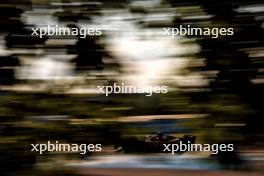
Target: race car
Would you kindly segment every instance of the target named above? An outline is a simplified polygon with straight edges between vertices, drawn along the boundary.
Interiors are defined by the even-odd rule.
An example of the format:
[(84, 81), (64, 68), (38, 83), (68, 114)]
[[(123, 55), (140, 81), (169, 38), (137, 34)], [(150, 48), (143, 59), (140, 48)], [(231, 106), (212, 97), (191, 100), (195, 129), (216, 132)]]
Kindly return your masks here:
[[(185, 135), (182, 137), (176, 137), (162, 133), (158, 132), (160, 133), (158, 133), (154, 135), (146, 136), (142, 139), (133, 137), (126, 138), (122, 138), (116, 143), (115, 147), (116, 151), (120, 152), (131, 153), (160, 153), (164, 152), (164, 144), (179, 144), (180, 142), (183, 144), (194, 144), (196, 139), (196, 136), (190, 135)], [(180, 152), (178, 153), (182, 153), (184, 152)]]

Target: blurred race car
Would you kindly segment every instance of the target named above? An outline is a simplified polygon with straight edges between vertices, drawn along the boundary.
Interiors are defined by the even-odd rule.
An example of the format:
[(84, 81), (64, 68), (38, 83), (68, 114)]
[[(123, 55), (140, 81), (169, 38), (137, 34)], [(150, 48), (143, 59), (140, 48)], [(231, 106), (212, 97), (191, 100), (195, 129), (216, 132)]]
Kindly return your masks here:
[[(182, 137), (176, 137), (168, 135), (160, 132), (154, 135), (146, 136), (145, 138), (141, 139), (133, 137), (126, 138), (122, 138), (119, 140), (115, 146), (115, 148), (118, 152), (133, 153), (162, 153), (164, 148), (164, 144), (179, 144), (180, 142), (183, 144), (194, 144), (196, 139), (196, 136), (189, 135), (185, 135)], [(180, 152), (178, 153), (182, 153), (184, 152)]]

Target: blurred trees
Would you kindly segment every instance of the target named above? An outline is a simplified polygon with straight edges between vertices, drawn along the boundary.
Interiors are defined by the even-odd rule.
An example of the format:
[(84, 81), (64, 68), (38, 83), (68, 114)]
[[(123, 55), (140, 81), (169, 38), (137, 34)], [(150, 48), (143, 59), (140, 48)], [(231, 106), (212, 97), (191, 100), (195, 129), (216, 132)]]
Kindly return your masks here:
[(263, 83), (257, 83), (252, 80), (261, 77), (259, 71), (263, 65), (259, 60), (264, 57), (252, 57), (252, 53), (264, 53), (260, 50), (263, 46), (263, 38), (264, 33), (262, 25), (264, 20), (259, 17), (264, 13), (256, 11), (251, 12), (238, 10), (246, 5), (255, 9), (260, 1), (253, 1), (245, 3), (244, 1), (214, 1), (201, 0), (193, 1), (191, 0), (187, 1), (169, 1), (177, 10), (177, 6), (185, 4), (186, 10), (184, 15), (190, 16), (196, 13), (186, 8), (198, 6), (204, 11), (206, 15), (211, 15), (211, 18), (200, 18), (191, 20), (186, 20), (176, 17), (174, 26), (182, 24), (191, 24), (192, 26), (209, 27), (207, 26), (216, 27), (222, 26), (225, 27), (233, 27), (235, 31), (234, 35), (229, 37), (225, 36), (214, 39), (207, 37), (202, 37), (195, 39), (201, 47), (201, 51), (197, 54), (197, 58), (206, 58), (205, 66), (197, 67), (192, 70), (204, 73), (208, 76), (209, 71), (215, 73), (212, 77), (207, 77), (210, 79), (209, 92), (190, 93), (194, 103), (199, 103), (201, 107), (204, 107), (202, 111), (211, 114), (210, 120), (204, 122), (211, 131), (206, 134), (211, 135), (210, 139), (213, 140), (219, 138), (221, 142), (222, 140), (239, 141), (243, 143), (257, 143), (262, 140), (263, 128), (261, 124), (263, 123), (263, 103), (261, 103), (263, 98)]

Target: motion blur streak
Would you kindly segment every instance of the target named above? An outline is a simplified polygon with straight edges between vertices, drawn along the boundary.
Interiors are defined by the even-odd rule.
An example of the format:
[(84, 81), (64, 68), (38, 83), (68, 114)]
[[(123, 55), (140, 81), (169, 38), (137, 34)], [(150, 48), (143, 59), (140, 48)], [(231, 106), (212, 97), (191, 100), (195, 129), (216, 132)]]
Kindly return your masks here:
[[(259, 0), (246, 1), (242, 0), (122, 0), (93, 0), (1, 0), (0, 5), (0, 156), (0, 175), (102, 175), (106, 176), (121, 175), (206, 175), (263, 175), (264, 161), (263, 131), (264, 43), (264, 17), (263, 2)], [(216, 155), (212, 155), (208, 152), (188, 152), (171, 155), (167, 153), (157, 152), (156, 147), (164, 143), (176, 143), (188, 139), (200, 144), (234, 144), (235, 150), (231, 152), (220, 152)], [(69, 144), (102, 144), (102, 152), (91, 152), (81, 155), (77, 152), (46, 152), (41, 155), (30, 151), (30, 144), (44, 144), (48, 141), (58, 141)], [(97, 93), (97, 86), (112, 86), (116, 83), (137, 86), (167, 85), (168, 93), (147, 96), (143, 94), (117, 94), (106, 96)], [(197, 28), (233, 28), (234, 34), (213, 38), (209, 36), (169, 36), (164, 33), (163, 28), (178, 28), (182, 26), (191, 26)], [(48, 25), (74, 29), (101, 29), (102, 35), (88, 35), (84, 38), (77, 35), (67, 36), (34, 36), (31, 29), (44, 28)]]

